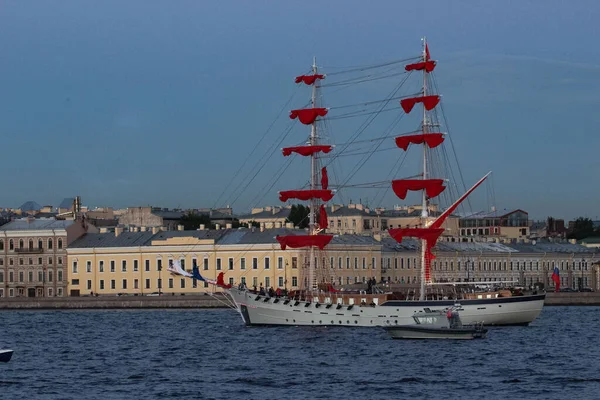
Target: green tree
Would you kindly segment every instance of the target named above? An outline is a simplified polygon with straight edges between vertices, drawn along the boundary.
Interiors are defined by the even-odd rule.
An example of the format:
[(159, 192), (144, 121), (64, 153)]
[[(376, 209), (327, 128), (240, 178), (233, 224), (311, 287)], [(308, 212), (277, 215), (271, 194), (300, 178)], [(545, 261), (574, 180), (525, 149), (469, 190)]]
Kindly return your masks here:
[(189, 211), (183, 215), (180, 220), (179, 223), (184, 226), (184, 230), (194, 230), (198, 229), (201, 225), (205, 225), (206, 228), (214, 229), (214, 224), (211, 223), (210, 216), (206, 214), (201, 214), (194, 211)]
[(300, 204), (298, 205), (292, 205), (289, 215), (285, 222), (290, 222), (302, 229), (308, 227), (309, 223), (309, 216), (310, 208), (306, 206)]
[(594, 236), (596, 232), (594, 231), (593, 224), (592, 220), (588, 218), (580, 217), (575, 220), (573, 228), (571, 232), (566, 236), (570, 239), (574, 239), (579, 240), (586, 238), (590, 236)]

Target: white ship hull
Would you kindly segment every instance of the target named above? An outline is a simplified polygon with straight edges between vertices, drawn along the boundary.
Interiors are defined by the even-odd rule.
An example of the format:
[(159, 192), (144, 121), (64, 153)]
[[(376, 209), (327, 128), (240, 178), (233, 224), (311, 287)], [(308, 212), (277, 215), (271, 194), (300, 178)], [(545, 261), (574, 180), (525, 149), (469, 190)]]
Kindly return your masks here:
[(544, 304), (545, 294), (507, 297), (488, 299), (411, 301), (407, 300), (391, 300), (378, 305), (371, 306), (324, 304), (310, 302), (271, 298), (236, 289), (229, 289), (229, 294), (234, 301), (246, 325), (253, 326), (272, 325), (319, 326), (358, 326), (362, 327), (404, 325), (413, 323), (412, 315), (427, 308), (432, 309), (441, 309), (458, 304), (461, 318), (464, 324), (473, 324), (481, 321), (486, 325), (527, 325), (536, 319), (540, 313)]

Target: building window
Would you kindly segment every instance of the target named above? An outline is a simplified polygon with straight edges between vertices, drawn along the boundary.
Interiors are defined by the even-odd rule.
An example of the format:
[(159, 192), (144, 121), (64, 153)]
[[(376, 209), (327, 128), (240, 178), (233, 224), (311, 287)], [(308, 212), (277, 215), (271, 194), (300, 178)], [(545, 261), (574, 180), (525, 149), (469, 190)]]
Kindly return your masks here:
[(183, 259), (180, 259), (180, 266), (184, 271), (185, 269), (185, 259), (181, 258)]
[(2, 240), (0, 240), (0, 250), (4, 250), (4, 241)]
[(297, 269), (298, 267), (298, 261), (297, 257), (292, 257), (292, 267), (293, 269)]
[(228, 269), (231, 270), (235, 269), (234, 268), (234, 260), (233, 258), (229, 258), (228, 261), (228, 265), (229, 265)]
[(79, 279), (72, 279), (72, 283), (70, 284), (75, 285), (79, 285)]
[(101, 280), (99, 281), (100, 285), (100, 290), (104, 290), (105, 289), (104, 280)]
[(86, 271), (87, 273), (91, 273), (92, 271), (92, 266), (91, 261), (87, 261), (86, 264)]
[(280, 287), (280, 288), (284, 286), (284, 279), (283, 277), (279, 277), (278, 280), (278, 287)]
[(58, 288), (57, 291), (57, 295), (58, 297), (62, 297), (63, 295), (63, 288)]
[(38, 249), (41, 249), (39, 250), (43, 249), (43, 241), (40, 239), (38, 239)]
[(126, 260), (122, 260), (122, 272), (126, 272), (127, 270), (127, 262)]
[(294, 276), (293, 278), (292, 276), (292, 285), (293, 287), (297, 287), (298, 285), (298, 278)]
[(157, 271), (161, 271), (162, 269), (162, 259), (157, 259)]
[(23, 258), (19, 258), (19, 265), (23, 265), (24, 263), (24, 259)]
[(53, 290), (52, 288), (48, 288), (48, 297), (52, 297), (53, 295)]
[(24, 241), (21, 239), (19, 239), (19, 249), (23, 249), (24, 247)]
[(258, 260), (257, 258), (253, 258), (252, 261), (252, 269), (255, 270), (258, 268)]
[(28, 274), (28, 279), (29, 277), (28, 281), (30, 282), (34, 282), (33, 275), (33, 271), (29, 271)]
[(50, 270), (48, 272), (48, 282), (53, 282), (53, 272), (54, 271)]
[(145, 271), (148, 272), (150, 271), (150, 260), (145, 260)]
[(278, 257), (278, 265), (277, 263), (278, 267), (276, 268), (280, 269), (283, 269), (283, 257)]
[(87, 280), (87, 290), (91, 290), (92, 288), (92, 280)]
[(203, 263), (203, 268), (204, 270), (208, 270), (209, 268), (209, 260), (208, 258), (204, 258)]
[(98, 268), (100, 273), (103, 273), (104, 271), (104, 261), (100, 260), (102, 261), (99, 261), (99, 265)]
[(246, 268), (246, 259), (247, 258), (244, 257), (240, 258), (240, 268), (241, 270), (245, 270)]
[(0, 271), (0, 283), (4, 283), (4, 272), (2, 271)]
[(63, 247), (63, 243), (61, 238), (59, 238), (57, 243), (57, 247), (58, 249), (62, 249)]
[(63, 259), (62, 257), (58, 257), (57, 259), (58, 265), (62, 265), (63, 263)]
[(115, 272), (115, 262), (116, 261), (112, 260), (110, 262), (110, 272), (113, 273)]
[(9, 271), (9, 283), (13, 283), (14, 281), (14, 273), (13, 271)]
[(74, 274), (78, 273), (78, 263), (77, 261), (73, 261), (72, 266), (72, 271)]
[(358, 257), (355, 257), (354, 260), (354, 269), (358, 269)]
[(48, 249), (53, 249), (53, 241), (52, 239), (48, 239)]
[(116, 289), (116, 282), (114, 279), (110, 281), (111, 283), (111, 289), (114, 290)]
[(134, 262), (133, 269), (134, 272), (138, 272), (139, 264), (138, 266), (139, 262), (137, 259), (132, 262)]
[(33, 240), (31, 239), (29, 239), (28, 244), (28, 248), (29, 250), (33, 250)]
[(43, 261), (41, 257), (38, 257), (38, 265), (42, 265), (43, 263)]
[(216, 261), (216, 270), (219, 271), (221, 270), (221, 258), (217, 258)]
[(135, 290), (139, 289), (139, 283), (138, 279), (134, 279), (134, 289), (137, 289)]
[(342, 257), (338, 257), (338, 269), (342, 269)]
[(48, 260), (48, 265), (52, 265), (53, 264), (53, 260), (52, 257), (49, 257)]
[(151, 283), (150, 279), (146, 279), (145, 282), (145, 289), (150, 289), (150, 281)]
[(9, 250), (14, 250), (14, 243), (13, 239), (10, 239), (9, 242)]
[(172, 288), (173, 290), (174, 284), (173, 278), (169, 278), (168, 282), (168, 286), (171, 290)]
[(264, 262), (264, 264), (265, 270), (269, 270), (270, 268), (270, 259), (269, 257), (265, 257)]
[(57, 280), (58, 282), (62, 282), (63, 280), (63, 272), (62, 270), (58, 270), (57, 273)]
[[(376, 269), (376, 259), (374, 256), (372, 259), (372, 269)], [(382, 267), (383, 265), (383, 260), (382, 262)]]
[(265, 277), (265, 290), (269, 289), (271, 285), (270, 284), (270, 277)]
[(180, 287), (181, 289), (185, 289), (185, 278), (181, 278), (180, 283)]

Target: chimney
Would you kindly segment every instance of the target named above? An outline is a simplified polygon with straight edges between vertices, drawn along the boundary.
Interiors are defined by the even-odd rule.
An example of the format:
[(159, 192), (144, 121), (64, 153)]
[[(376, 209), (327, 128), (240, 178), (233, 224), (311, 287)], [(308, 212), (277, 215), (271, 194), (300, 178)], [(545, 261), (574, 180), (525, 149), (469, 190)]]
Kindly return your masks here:
[(184, 231), (184, 225), (179, 224), (178, 226), (177, 224), (177, 230), (180, 231)]
[(160, 227), (156, 226), (151, 228), (152, 234), (156, 234), (161, 231)]
[(143, 226), (141, 228), (140, 226), (140, 230), (141, 232), (145, 232), (147, 231), (147, 227)]
[(227, 223), (226, 225), (226, 229), (232, 229), (232, 224), (231, 223)]
[(205, 230), (205, 225), (204, 224), (200, 224), (199, 226), (199, 230)]
[(220, 230), (220, 224), (215, 224), (215, 228), (216, 230)]
[(138, 228), (134, 226), (130, 228), (130, 231), (133, 232), (138, 232)]
[(104, 227), (102, 227), (99, 229), (99, 233), (106, 233), (108, 232), (108, 228)]
[(116, 227), (115, 230), (115, 237), (117, 237), (123, 232), (123, 228), (121, 227)]

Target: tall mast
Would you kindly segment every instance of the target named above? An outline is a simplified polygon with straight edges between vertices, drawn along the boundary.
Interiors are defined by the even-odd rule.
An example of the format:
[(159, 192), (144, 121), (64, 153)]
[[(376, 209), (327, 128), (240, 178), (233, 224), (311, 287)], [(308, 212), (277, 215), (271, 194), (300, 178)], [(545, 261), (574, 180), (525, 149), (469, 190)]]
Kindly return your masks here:
[[(421, 263), (420, 300), (425, 300), (426, 275), (426, 255), (427, 241), (423, 239), (421, 241)], [(422, 192), (422, 202), (421, 225), (424, 229), (427, 225), (428, 211), (428, 202), (426, 192), (424, 189)], [(423, 174), (422, 179), (427, 180), (427, 144), (423, 141)], [(426, 134), (428, 130), (426, 108), (423, 104), (422, 134)], [(422, 88), (423, 96), (427, 96), (427, 72), (423, 69), (423, 84)], [(427, 62), (427, 45), (426, 38), (423, 38), (423, 54), (422, 52), (423, 62)]]
[[(317, 207), (317, 202), (314, 198), (310, 200), (309, 219), (309, 234), (314, 235), (317, 233), (315, 227), (315, 215)], [(315, 288), (315, 272), (314, 247), (310, 246), (309, 279), (309, 288), (314, 291)], [(315, 191), (317, 182), (317, 156), (315, 152), (311, 156), (311, 166), (310, 189)], [(317, 145), (317, 132), (316, 121), (314, 121), (311, 126), (310, 145), (312, 146)], [(317, 83), (315, 82), (312, 87), (311, 102), (311, 107), (316, 109), (317, 95)], [(312, 68), (313, 75), (317, 75), (316, 57), (314, 57)]]

